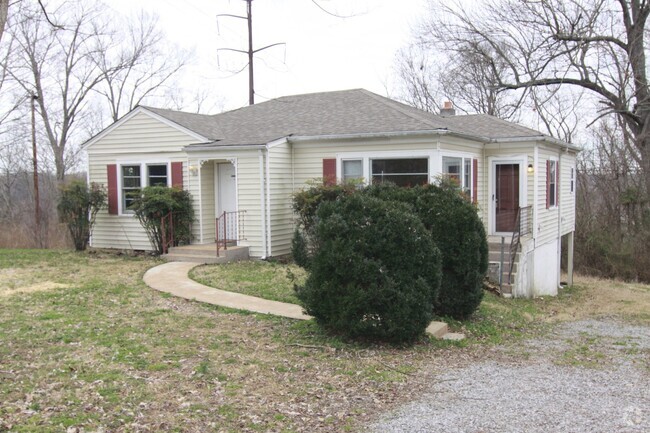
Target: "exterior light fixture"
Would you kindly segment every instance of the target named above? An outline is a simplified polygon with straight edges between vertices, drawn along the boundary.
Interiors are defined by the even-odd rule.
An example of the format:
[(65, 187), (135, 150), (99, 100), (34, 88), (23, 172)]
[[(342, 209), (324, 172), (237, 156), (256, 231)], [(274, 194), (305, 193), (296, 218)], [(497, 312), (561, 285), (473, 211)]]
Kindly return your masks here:
[(534, 169), (533, 164), (528, 164), (527, 169), (528, 174), (532, 174), (534, 173)]
[(189, 167), (189, 171), (192, 176), (197, 176), (198, 174), (198, 167), (196, 165), (192, 165)]

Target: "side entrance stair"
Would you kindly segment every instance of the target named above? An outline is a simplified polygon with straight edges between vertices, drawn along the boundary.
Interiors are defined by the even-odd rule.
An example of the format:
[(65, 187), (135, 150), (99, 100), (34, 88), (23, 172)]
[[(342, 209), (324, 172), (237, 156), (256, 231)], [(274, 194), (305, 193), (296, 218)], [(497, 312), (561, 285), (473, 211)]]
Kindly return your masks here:
[[(503, 296), (508, 297), (512, 296), (514, 285), (516, 280), (521, 247), (514, 252), (514, 261), (512, 258), (510, 249), (512, 240), (512, 236), (504, 236), (502, 241), (502, 236), (489, 236), (488, 241), (489, 259), (488, 278), (491, 283), (500, 287), (500, 291)], [(512, 264), (512, 273), (510, 273), (511, 262)]]
[(215, 242), (210, 244), (200, 244), (175, 247), (170, 248), (168, 254), (163, 255), (162, 258), (167, 261), (200, 263), (209, 264), (216, 264), (247, 260), (249, 259), (249, 248), (246, 246), (229, 246), (225, 249), (221, 248), (218, 256)]

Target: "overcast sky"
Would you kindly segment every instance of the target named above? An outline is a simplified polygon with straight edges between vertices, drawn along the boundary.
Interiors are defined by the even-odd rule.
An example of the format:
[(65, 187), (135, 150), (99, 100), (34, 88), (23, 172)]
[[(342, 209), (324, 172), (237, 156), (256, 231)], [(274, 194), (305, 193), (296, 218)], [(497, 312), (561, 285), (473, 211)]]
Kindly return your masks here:
[[(343, 19), (334, 17), (319, 9), (311, 0), (253, 0), (253, 32), (254, 48), (259, 48), (270, 44), (284, 42), (287, 46), (274, 47), (257, 54), (255, 63), (255, 80), (256, 102), (285, 95), (355, 88), (364, 88), (383, 95), (392, 79), (392, 71), (396, 51), (409, 43), (412, 28), (426, 9), (425, 0), (317, 0), (322, 7), (337, 14), (351, 16)], [(234, 76), (229, 71), (241, 69), (247, 62), (246, 55), (216, 50), (223, 48), (248, 49), (246, 20), (226, 17), (217, 18), (218, 14), (246, 15), (246, 2), (242, 0), (110, 0), (109, 5), (126, 14), (140, 10), (153, 11), (159, 15), (161, 26), (171, 41), (183, 47), (194, 50), (194, 66), (186, 70), (185, 80), (192, 80), (191, 86), (209, 89), (222, 98), (222, 106), (228, 110), (248, 104), (248, 70)]]

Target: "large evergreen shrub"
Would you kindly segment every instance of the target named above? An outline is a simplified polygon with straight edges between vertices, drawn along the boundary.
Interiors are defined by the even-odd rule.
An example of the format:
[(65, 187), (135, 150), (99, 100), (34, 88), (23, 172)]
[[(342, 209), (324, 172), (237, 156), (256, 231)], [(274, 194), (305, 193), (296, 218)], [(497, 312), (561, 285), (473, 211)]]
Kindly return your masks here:
[(310, 274), (304, 286), (296, 288), (298, 297), (309, 314), (313, 315), (322, 326), (350, 337), (363, 337), (395, 342), (410, 342), (422, 335), (432, 318), (440, 281), (440, 254), (429, 233), (406, 204), (387, 202), (359, 193), (319, 205), (314, 235), (319, 246), (315, 251), (310, 263)]
[(74, 181), (62, 187), (61, 193), (57, 207), (60, 220), (67, 225), (69, 231), (75, 246), (75, 250), (82, 251), (87, 248), (90, 236), (96, 219), (96, 215), (100, 209), (106, 206), (107, 193), (99, 184), (91, 183), (89, 187), (85, 182), (79, 181)]
[(409, 203), (431, 235), (442, 256), (442, 278), (440, 292), (435, 308), (437, 314), (461, 319), (470, 316), (478, 307), (483, 297), (482, 283), (488, 267), (488, 248), (485, 230), (475, 208), (458, 188), (450, 183), (442, 182), (438, 185), (426, 185), (407, 189), (386, 185), (373, 186), (366, 189), (366, 193), (384, 200), (391, 200)]
[(189, 243), (191, 239), (191, 223), (194, 217), (191, 196), (188, 191), (160, 186), (150, 186), (139, 191), (129, 209), (134, 211), (136, 216), (147, 234), (153, 248), (159, 254), (163, 254), (163, 233), (161, 225), (161, 218), (171, 212), (173, 216), (174, 236), (174, 245), (185, 244)]
[(315, 234), (315, 229), (318, 221), (317, 212), (321, 203), (336, 201), (346, 197), (356, 192), (357, 188), (354, 183), (334, 184), (332, 185), (319, 183), (315, 183), (308, 188), (295, 193), (293, 196), (292, 204), (293, 210), (297, 217), (297, 225), (292, 244), (292, 254), (296, 264), (306, 269), (308, 266), (314, 251), (318, 249), (317, 240)]

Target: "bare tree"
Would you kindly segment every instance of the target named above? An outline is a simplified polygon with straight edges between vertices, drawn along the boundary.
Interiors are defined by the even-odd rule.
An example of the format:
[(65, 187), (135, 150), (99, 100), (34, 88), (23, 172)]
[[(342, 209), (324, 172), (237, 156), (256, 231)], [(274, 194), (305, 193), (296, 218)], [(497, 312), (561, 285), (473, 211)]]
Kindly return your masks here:
[(165, 41), (163, 33), (158, 29), (158, 18), (142, 12), (134, 19), (123, 23), (122, 27), (127, 29), (126, 35), (118, 39), (98, 40), (99, 44), (97, 51), (97, 68), (101, 71), (102, 77), (100, 85), (96, 87), (96, 91), (102, 95), (107, 103), (112, 121), (117, 121), (121, 115), (138, 105), (146, 98), (153, 95), (163, 87), (185, 65), (187, 58), (186, 53), (174, 48)]
[(423, 36), (432, 44), (452, 53), (468, 52), (473, 56), (477, 56), (491, 68), (498, 87), (503, 91), (552, 86), (576, 86), (597, 95), (601, 107), (592, 117), (602, 116), (613, 113), (623, 121), (624, 133), (628, 135), (631, 143), (630, 154), (646, 174), (646, 191), (650, 190), (650, 89), (648, 85), (645, 36), (650, 4), (647, 0), (487, 0), (469, 9), (459, 2), (433, 0), (431, 13)]
[(427, 42), (423, 41), (399, 52), (397, 56), (397, 74), (399, 78), (401, 98), (409, 104), (429, 112), (438, 112), (443, 99), (452, 100), (457, 110), (466, 113), (483, 113), (506, 119), (515, 119), (525, 97), (526, 91), (506, 94), (497, 87), (498, 81), (493, 72), (491, 64), (486, 63), (482, 57), (476, 55), (470, 50), (460, 50), (449, 55), (436, 49)]
[(422, 110), (434, 113), (440, 110), (440, 104), (444, 97), (438, 79), (438, 71), (435, 66), (436, 62), (431, 61), (426, 51), (417, 46), (411, 46), (399, 51), (396, 58), (396, 71), (399, 81), (400, 88), (398, 97), (408, 104)]
[(43, 129), (45, 139), (52, 152), (57, 180), (63, 181), (67, 170), (74, 164), (78, 150), (69, 144), (75, 137), (78, 122), (82, 116), (92, 90), (102, 80), (102, 74), (95, 66), (95, 58), (97, 54), (97, 39), (108, 36), (101, 7), (87, 7), (80, 3), (66, 4), (69, 9), (57, 11), (58, 19), (65, 23), (65, 29), (50, 26), (37, 11), (22, 4), (21, 15), (12, 29), (13, 36), (19, 48), (11, 69), (13, 78), (21, 85), (25, 92), (37, 96), (38, 111)]
[(103, 4), (80, 1), (65, 2), (53, 12), (59, 25), (54, 26), (39, 7), (21, 2), (19, 11), (10, 17), (12, 37), (17, 47), (9, 73), (22, 88), (25, 95), (33, 94), (37, 96), (41, 135), (51, 151), (57, 179), (63, 181), (67, 172), (78, 163), (79, 144), (102, 124), (96, 122), (102, 106), (107, 107), (113, 121), (161, 88), (185, 64), (185, 57), (169, 51), (162, 34), (157, 28), (157, 20), (143, 13), (135, 21), (121, 22), (119, 17)]
[(8, 15), (9, 0), (0, 0), (0, 40), (1, 42)]

